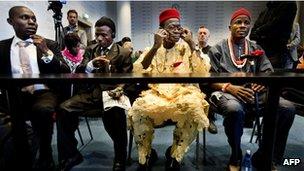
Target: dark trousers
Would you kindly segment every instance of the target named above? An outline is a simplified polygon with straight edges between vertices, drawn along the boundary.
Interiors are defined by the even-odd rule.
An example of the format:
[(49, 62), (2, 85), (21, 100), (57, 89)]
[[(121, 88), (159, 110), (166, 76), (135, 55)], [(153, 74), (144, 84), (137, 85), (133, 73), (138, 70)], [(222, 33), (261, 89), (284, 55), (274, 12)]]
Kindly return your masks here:
[(98, 113), (101, 115), (104, 125), (105, 129), (113, 141), (114, 145), (115, 156), (115, 160), (118, 161), (125, 162), (126, 158), (127, 150), (127, 134), (126, 117), (125, 112), (122, 108), (115, 107), (105, 112), (102, 111), (102, 92), (99, 88), (95, 88), (92, 92), (88, 93), (82, 93), (74, 96), (70, 99), (62, 103), (59, 110), (57, 117), (57, 126), (58, 130), (57, 134), (59, 161), (67, 159), (72, 157), (80, 153), (77, 149), (77, 140), (74, 134), (77, 128), (79, 123), (78, 116), (87, 114), (93, 111)]
[(39, 90), (35, 91), (33, 95), (28, 93), (20, 93), (20, 101), (21, 107), (18, 107), (19, 113), (26, 113), (27, 117), (31, 122), (34, 133), (38, 139), (39, 149), (39, 156), (40, 160), (52, 160), (52, 151), (51, 144), (53, 129), (53, 115), (57, 106), (58, 102), (58, 96), (52, 92), (47, 90)]
[[(230, 94), (222, 93), (222, 95), (219, 99), (215, 104), (218, 108), (219, 112), (225, 117), (223, 123), (230, 147), (232, 152), (230, 158), (230, 164), (236, 164), (240, 162), (242, 158), (241, 143), (241, 137), (243, 133), (244, 118), (247, 111), (247, 106), (236, 98)], [(295, 113), (295, 108), (293, 104), (289, 101), (282, 98), (280, 98), (278, 109), (278, 121), (276, 135), (276, 140), (274, 146), (274, 163), (280, 163), (283, 157), (290, 128), (291, 128), (294, 119)], [(260, 149), (264, 149), (261, 146)], [(266, 134), (262, 136), (267, 136)]]

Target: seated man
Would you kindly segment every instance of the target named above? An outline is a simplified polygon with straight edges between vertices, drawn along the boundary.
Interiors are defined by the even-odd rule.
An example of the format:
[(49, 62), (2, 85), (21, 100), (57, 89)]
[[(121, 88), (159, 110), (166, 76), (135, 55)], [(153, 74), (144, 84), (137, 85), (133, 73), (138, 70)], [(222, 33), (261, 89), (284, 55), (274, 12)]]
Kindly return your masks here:
[[(241, 58), (239, 57), (250, 54), (257, 50), (261, 50), (260, 46), (246, 39), (250, 29), (251, 15), (249, 11), (243, 8), (241, 8), (232, 14), (229, 29), (231, 34), (228, 38), (223, 40), (210, 49), (209, 55), (211, 62), (213, 72), (227, 72), (231, 73), (238, 72), (272, 72), (273, 70), (272, 65), (264, 53), (253, 59)], [(231, 150), (231, 154), (229, 162), (229, 170), (239, 170), (242, 158), (241, 141), (241, 137), (243, 133), (244, 116), (246, 115), (249, 108), (255, 100), (254, 93), (259, 93), (260, 98), (266, 90), (264, 86), (252, 83), (246, 84), (247, 86), (228, 83), (218, 83), (213, 85), (213, 87), (216, 91), (211, 97), (221, 113), (224, 117), (224, 123), (225, 130)], [(294, 120), (295, 110), (291, 102), (281, 98), (278, 107), (278, 123), (273, 161), (275, 165), (281, 162), (284, 152), (289, 130)], [(259, 147), (258, 153), (254, 153), (252, 161), (254, 166), (259, 168), (261, 162), (257, 161), (263, 158), (262, 154), (263, 148)], [(266, 99), (258, 99), (262, 101)]]
[[(60, 112), (58, 112), (58, 150), (60, 166), (60, 169), (65, 171), (82, 162), (83, 158), (79, 151), (77, 149), (77, 141), (74, 134), (78, 126), (78, 116), (87, 112), (97, 112), (102, 118), (105, 129), (113, 141), (115, 154), (113, 168), (114, 171), (124, 171), (127, 151), (127, 126), (125, 113), (124, 109), (118, 107), (114, 107), (108, 110), (102, 110), (103, 106), (103, 102), (102, 91), (106, 91), (113, 98), (119, 98), (123, 93), (122, 85), (116, 85), (94, 84), (84, 91), (74, 96), (60, 105)], [(101, 17), (95, 24), (95, 38), (98, 43), (88, 46), (86, 50), (81, 64), (77, 67), (77, 71), (88, 73), (124, 73), (131, 72), (133, 67), (129, 55), (130, 54), (128, 50), (123, 48), (114, 42), (116, 28), (114, 23), (109, 17)]]
[[(14, 6), (9, 11), (9, 17), (7, 21), (13, 28), (16, 34), (12, 38), (0, 41), (0, 52), (1, 56), (0, 63), (0, 74), (8, 75), (15, 74), (48, 74), (59, 73), (62, 71), (68, 71), (68, 67), (65, 63), (60, 52), (58, 44), (53, 41), (36, 34), (38, 24), (34, 12), (30, 9), (24, 6)], [(23, 115), (30, 119), (35, 134), (37, 135), (39, 143), (39, 156), (37, 161), (34, 165), (34, 169), (47, 170), (54, 169), (54, 164), (51, 145), (53, 129), (53, 121), (52, 117), (59, 101), (58, 91), (58, 86), (41, 84), (34, 84), (32, 85), (28, 85), (21, 88), (16, 87), (17, 94), (15, 103), (18, 105), (16, 113), (21, 116)], [(29, 161), (26, 157), (25, 161)]]
[[(166, 156), (167, 160), (166, 165), (166, 170), (179, 170), (182, 159), (192, 142), (200, 130), (209, 126), (209, 122), (207, 117), (209, 104), (204, 99), (205, 95), (200, 90), (197, 84), (149, 84), (150, 89), (142, 92), (141, 97), (137, 98), (128, 114), (128, 120), (138, 148), (139, 162), (139, 170), (149, 170), (153, 161), (157, 158), (155, 150), (151, 150), (151, 145), (155, 126), (159, 126), (163, 124), (167, 121), (172, 121), (176, 124), (172, 146), (167, 149)], [(145, 51), (134, 64), (134, 72), (139, 73), (189, 73), (198, 72), (203, 74), (207, 74), (210, 67), (209, 63), (199, 58), (194, 50), (195, 46), (191, 38), (191, 32), (187, 29), (182, 28), (180, 24), (180, 12), (173, 8), (164, 10), (159, 17), (160, 28), (155, 34), (153, 47), (149, 50)]]

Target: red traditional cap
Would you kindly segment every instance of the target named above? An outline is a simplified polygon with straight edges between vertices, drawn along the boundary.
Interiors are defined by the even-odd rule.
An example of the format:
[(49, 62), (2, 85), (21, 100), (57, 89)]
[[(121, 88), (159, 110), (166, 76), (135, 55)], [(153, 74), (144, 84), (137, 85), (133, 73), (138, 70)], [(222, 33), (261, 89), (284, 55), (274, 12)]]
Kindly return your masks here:
[(180, 14), (178, 10), (174, 8), (168, 8), (164, 10), (160, 13), (159, 18), (159, 22), (160, 24), (167, 20), (171, 18), (175, 18), (180, 19)]
[(234, 12), (231, 17), (230, 23), (236, 18), (241, 15), (245, 15), (246, 16), (251, 20), (251, 14), (247, 9), (243, 8), (240, 8)]

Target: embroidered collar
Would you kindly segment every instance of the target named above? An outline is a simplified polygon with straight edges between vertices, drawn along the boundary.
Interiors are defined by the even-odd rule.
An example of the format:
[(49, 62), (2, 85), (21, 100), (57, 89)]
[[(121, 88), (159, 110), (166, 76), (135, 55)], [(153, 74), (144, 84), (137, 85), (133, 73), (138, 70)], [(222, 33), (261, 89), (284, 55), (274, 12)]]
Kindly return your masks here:
[(82, 61), (83, 57), (84, 51), (83, 49), (79, 49), (79, 50), (76, 56), (75, 56), (69, 52), (70, 51), (66, 48), (62, 51), (62, 55), (64, 56), (69, 60), (75, 63), (78, 63)]

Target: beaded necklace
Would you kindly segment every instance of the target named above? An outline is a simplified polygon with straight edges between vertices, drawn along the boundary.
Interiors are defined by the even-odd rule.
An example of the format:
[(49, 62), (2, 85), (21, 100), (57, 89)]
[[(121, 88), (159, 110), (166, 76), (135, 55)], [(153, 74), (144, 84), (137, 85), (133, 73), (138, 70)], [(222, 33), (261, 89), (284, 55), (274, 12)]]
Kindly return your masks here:
[[(230, 57), (234, 65), (238, 68), (243, 68), (245, 65), (247, 61), (247, 58), (246, 58), (242, 60), (236, 57), (234, 51), (233, 44), (231, 36), (228, 39), (228, 45), (229, 49)], [(245, 40), (245, 53), (247, 56), (248, 52), (248, 43), (246, 39)]]

